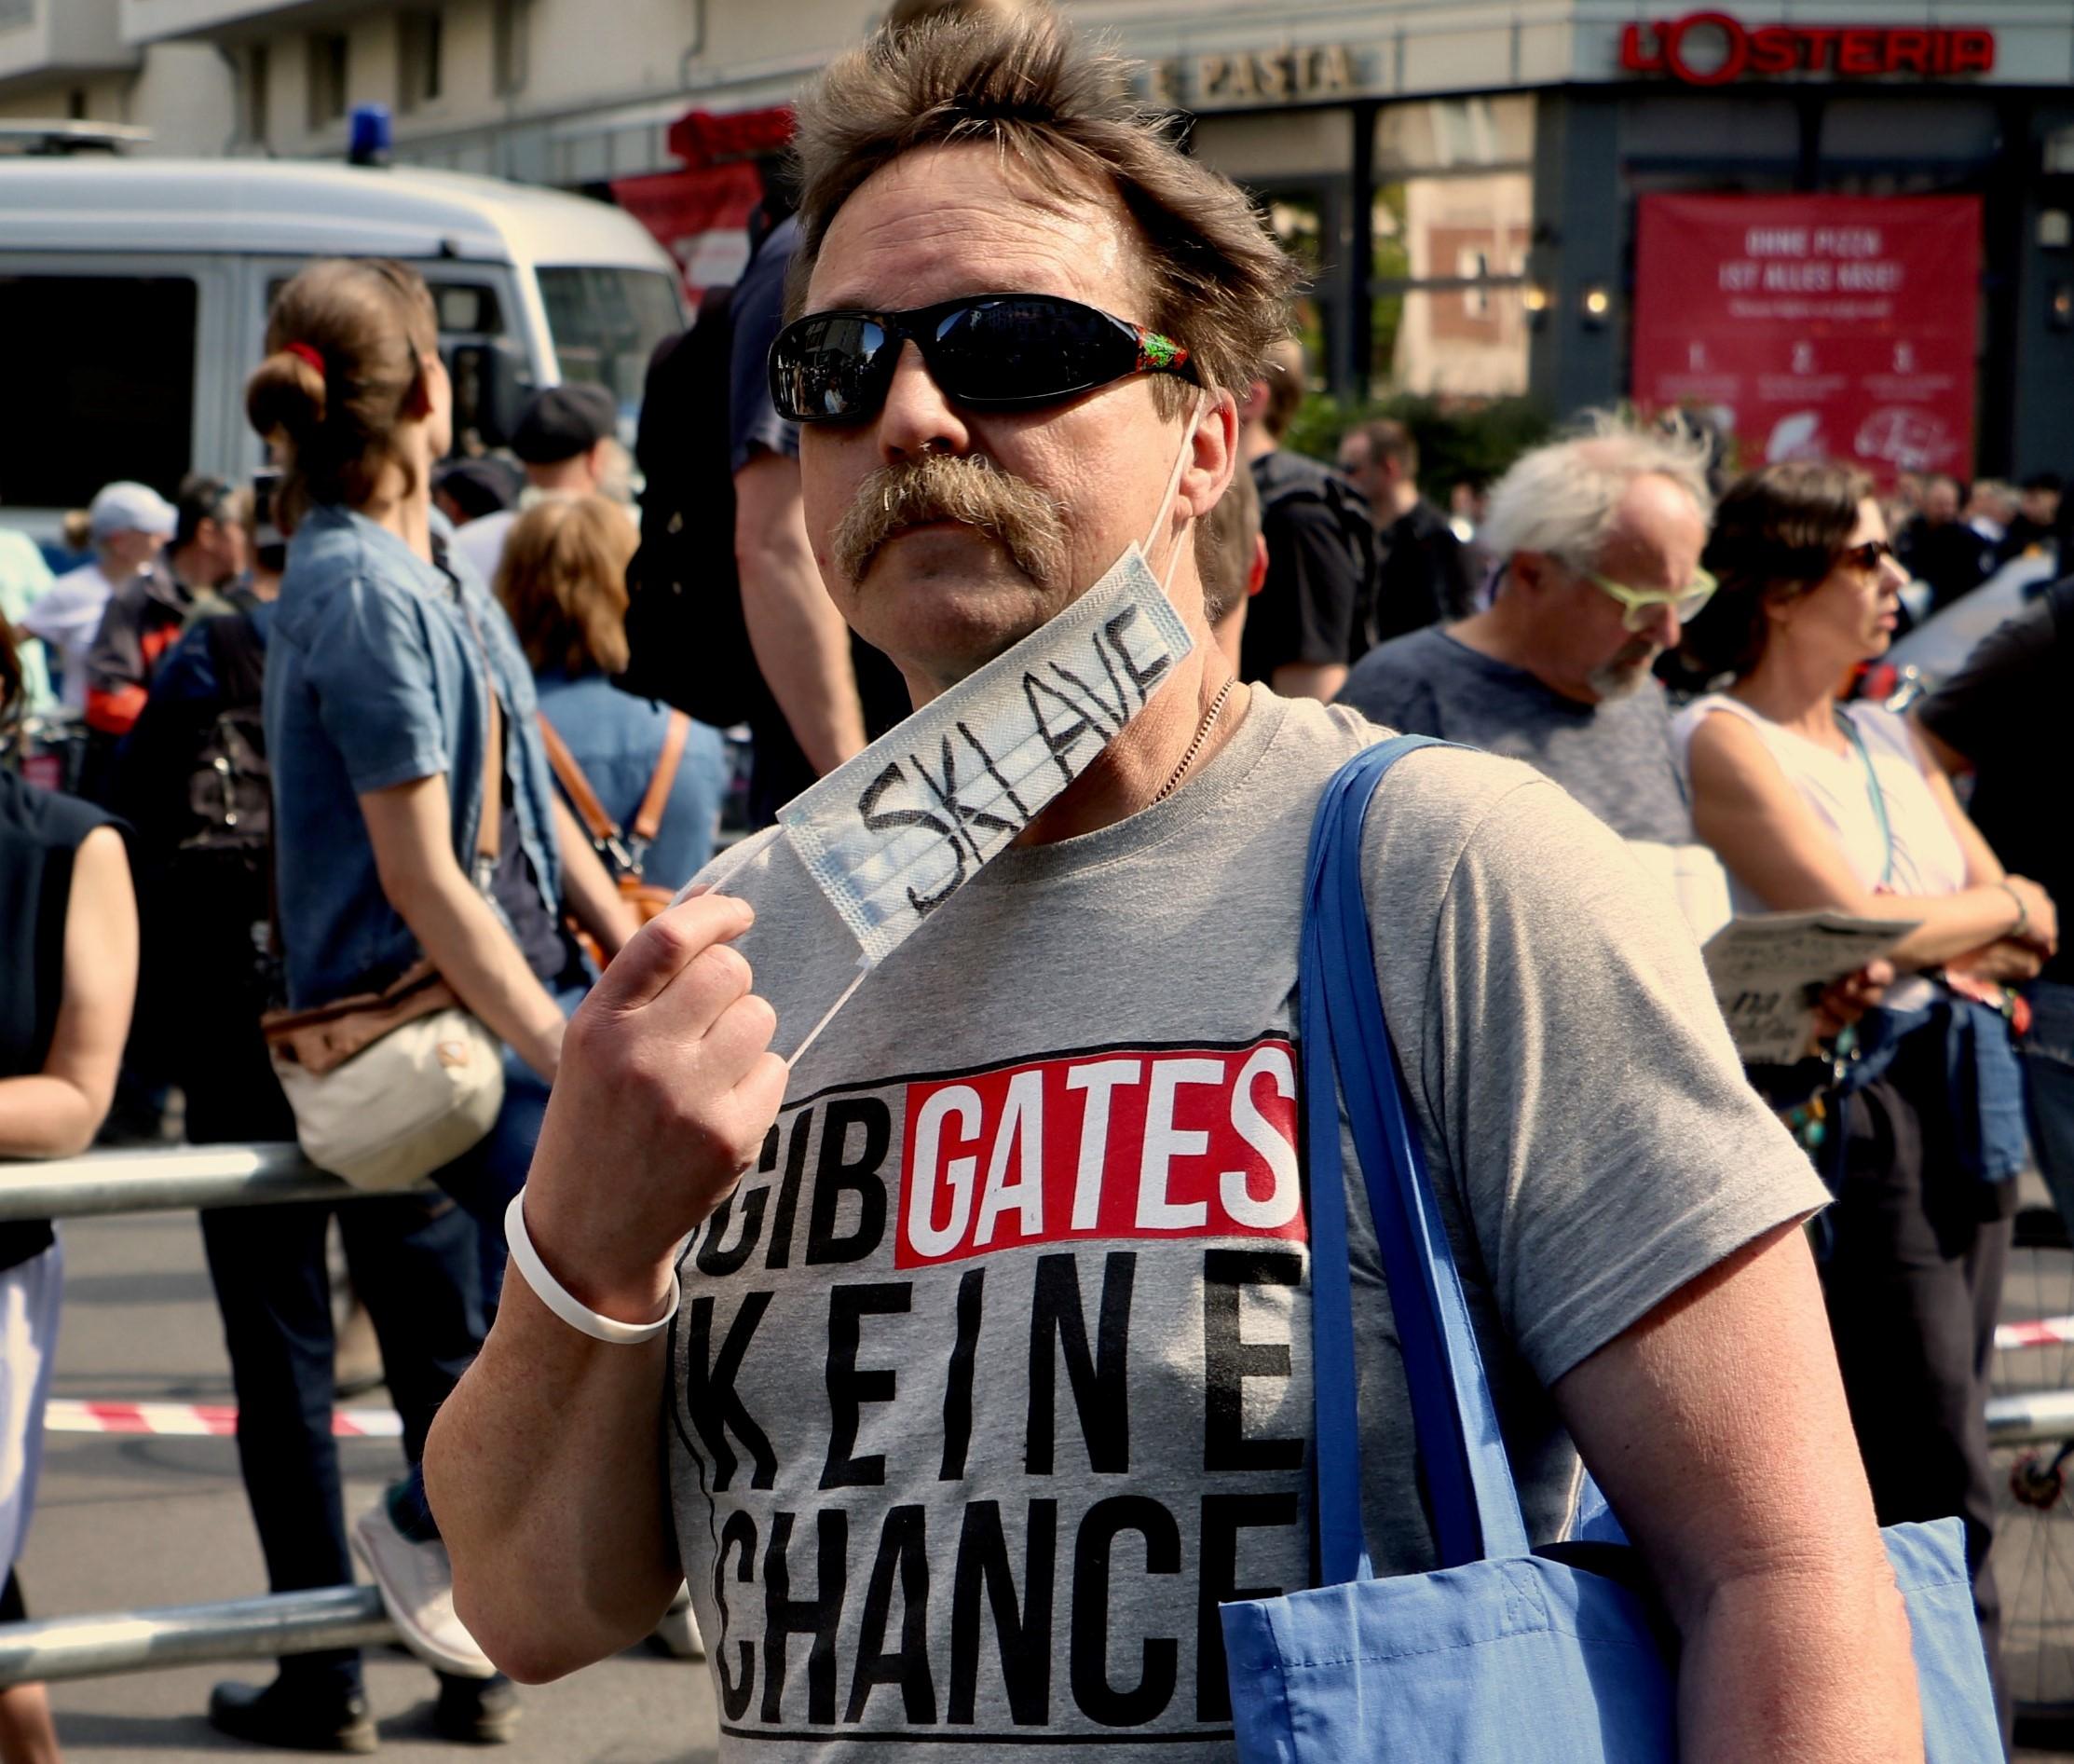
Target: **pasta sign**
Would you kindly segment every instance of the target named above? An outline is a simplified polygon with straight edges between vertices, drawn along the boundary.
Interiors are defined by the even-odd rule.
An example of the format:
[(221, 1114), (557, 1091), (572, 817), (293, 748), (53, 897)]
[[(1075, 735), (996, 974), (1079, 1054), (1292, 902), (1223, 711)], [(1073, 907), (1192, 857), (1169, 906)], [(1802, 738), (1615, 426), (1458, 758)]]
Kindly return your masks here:
[(1974, 198), (1770, 198), (1644, 197), (1638, 228), (1632, 394), (1643, 407), (1694, 409), (1735, 440), (1745, 469), (1798, 458), (1857, 461), (1884, 481), (1902, 472), (1970, 472), (1972, 457), (1981, 209)]

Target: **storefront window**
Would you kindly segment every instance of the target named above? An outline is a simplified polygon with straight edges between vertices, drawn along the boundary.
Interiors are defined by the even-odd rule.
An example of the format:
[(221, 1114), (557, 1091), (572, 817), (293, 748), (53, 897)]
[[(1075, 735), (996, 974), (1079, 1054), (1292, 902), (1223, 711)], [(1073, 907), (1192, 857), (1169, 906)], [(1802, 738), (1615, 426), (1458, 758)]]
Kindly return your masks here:
[(1528, 376), (1528, 329), (1522, 296), (1532, 229), (1533, 97), (1512, 95), (1415, 102), (1384, 107), (1376, 117), (1369, 390), (1374, 397), (1401, 393), (1492, 397), (1524, 393)]

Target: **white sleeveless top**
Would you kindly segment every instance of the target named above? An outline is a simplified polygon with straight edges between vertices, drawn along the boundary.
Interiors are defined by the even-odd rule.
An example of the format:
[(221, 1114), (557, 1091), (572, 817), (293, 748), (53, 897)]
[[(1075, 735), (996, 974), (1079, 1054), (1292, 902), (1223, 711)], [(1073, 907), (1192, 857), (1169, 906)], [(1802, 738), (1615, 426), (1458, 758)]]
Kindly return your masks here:
[[(1859, 879), (1868, 888), (1877, 887), (1885, 874), (1889, 893), (1942, 896), (1965, 887), (1964, 852), (1921, 772), (1916, 749), (1903, 718), (1876, 704), (1858, 701), (1839, 707), (1863, 740), (1864, 759), (1855, 746), (1840, 756), (1767, 719), (1747, 704), (1723, 694), (1710, 694), (1691, 704), (1674, 719), (1673, 732), (1690, 790), (1689, 742), (1702, 719), (1715, 710), (1738, 716), (1754, 730), (1808, 807), (1835, 839)], [(1730, 865), (1731, 898), (1738, 913), (1759, 913), (1769, 909), (1737, 881)], [(1883, 831), (1865, 759), (1869, 759), (1888, 828)]]

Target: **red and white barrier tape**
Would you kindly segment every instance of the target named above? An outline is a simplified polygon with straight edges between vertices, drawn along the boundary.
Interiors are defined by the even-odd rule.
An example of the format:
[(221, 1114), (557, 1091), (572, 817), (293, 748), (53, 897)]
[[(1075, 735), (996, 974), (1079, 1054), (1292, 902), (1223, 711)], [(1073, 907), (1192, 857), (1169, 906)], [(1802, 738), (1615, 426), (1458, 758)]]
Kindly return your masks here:
[[(230, 1405), (103, 1402), (53, 1399), (46, 1405), (46, 1432), (228, 1437), (236, 1433), (237, 1409)], [(339, 1409), (334, 1412), (334, 1436), (343, 1438), (396, 1438), (402, 1434), (401, 1417), (391, 1409)]]
[(2034, 1347), (2055, 1345), (2074, 1345), (2074, 1315), (2054, 1318), (2030, 1320), (1999, 1325), (1995, 1333), (1994, 1346), (1999, 1350)]

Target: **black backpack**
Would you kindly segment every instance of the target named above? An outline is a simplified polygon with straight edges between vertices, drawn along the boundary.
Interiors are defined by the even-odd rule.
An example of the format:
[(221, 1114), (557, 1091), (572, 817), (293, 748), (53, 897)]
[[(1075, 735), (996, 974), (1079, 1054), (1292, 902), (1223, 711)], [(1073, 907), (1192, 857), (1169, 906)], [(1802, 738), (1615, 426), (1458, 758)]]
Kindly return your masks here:
[(643, 494), (640, 545), (628, 568), (627, 666), (613, 683), (635, 696), (659, 700), (716, 728), (779, 716), (749, 645), (734, 554), (735, 503), (731, 466), (730, 365), (734, 335), (730, 289), (708, 294), (691, 328), (659, 348), (648, 370), (635, 450), (647, 484)]
[(270, 775), (261, 710), (266, 641), (248, 610), (205, 617), (184, 641), (206, 644), (217, 691), (205, 701), (152, 697), (122, 751), (115, 774), (116, 806), (133, 830), (143, 937), (132, 1056), (143, 1069), (185, 1082), (192, 1060), (222, 1057), (226, 1036), (249, 1033), (278, 991), (278, 957), (273, 949)]
[(254, 875), (265, 884), (271, 831), (270, 775), (261, 709), (266, 646), (249, 614), (241, 612), (208, 618), (200, 626), (219, 688), (218, 710), (198, 728), (188, 774), (188, 823), (176, 839), (170, 860), (176, 871), (184, 864), (208, 866), (212, 873), (225, 866)]

